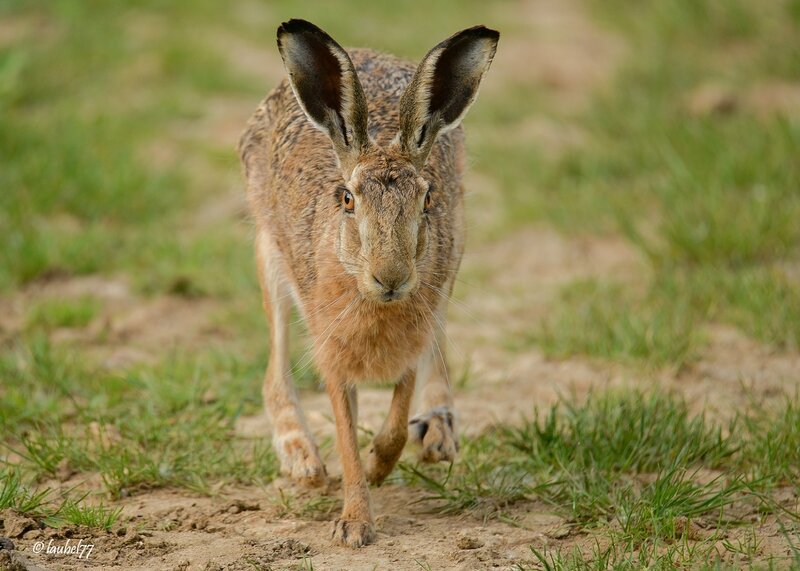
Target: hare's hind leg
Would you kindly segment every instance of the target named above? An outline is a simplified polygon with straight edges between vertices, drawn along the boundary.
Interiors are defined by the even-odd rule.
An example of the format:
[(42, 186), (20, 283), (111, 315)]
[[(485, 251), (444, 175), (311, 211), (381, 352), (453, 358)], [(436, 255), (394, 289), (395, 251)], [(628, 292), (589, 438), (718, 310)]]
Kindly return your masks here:
[(421, 445), (420, 459), (425, 462), (454, 461), (458, 448), (458, 441), (448, 368), (445, 354), (446, 336), (444, 329), (446, 322), (445, 313), (443, 309), (439, 314), (433, 338), (427, 350), (420, 359), (417, 371), (417, 378), (421, 385), (419, 414), (412, 418), (409, 424), (412, 440)]
[(293, 383), (289, 357), (288, 339), (290, 314), (292, 303), (290, 287), (282, 273), (282, 262), (280, 254), (269, 234), (262, 230), (257, 234), (256, 249), (259, 279), (261, 283), (264, 307), (269, 319), (270, 329), (270, 356), (263, 387), (263, 397), (266, 411), (271, 420), (273, 432), (273, 446), (279, 459), (282, 473), (309, 486), (321, 485), (325, 482), (326, 472), (317, 447), (306, 424)]

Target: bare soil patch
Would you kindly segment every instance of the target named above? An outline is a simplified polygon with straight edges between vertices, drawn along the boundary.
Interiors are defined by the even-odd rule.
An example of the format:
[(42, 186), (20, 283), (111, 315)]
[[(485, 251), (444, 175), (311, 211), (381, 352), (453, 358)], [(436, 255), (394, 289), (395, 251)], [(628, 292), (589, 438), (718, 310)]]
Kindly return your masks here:
[(687, 110), (694, 115), (703, 116), (715, 114), (724, 115), (739, 113), (751, 114), (764, 119), (779, 117), (795, 118), (800, 116), (800, 83), (776, 80), (759, 82), (751, 85), (735, 86), (720, 82), (709, 82), (698, 85), (687, 94), (684, 103)]

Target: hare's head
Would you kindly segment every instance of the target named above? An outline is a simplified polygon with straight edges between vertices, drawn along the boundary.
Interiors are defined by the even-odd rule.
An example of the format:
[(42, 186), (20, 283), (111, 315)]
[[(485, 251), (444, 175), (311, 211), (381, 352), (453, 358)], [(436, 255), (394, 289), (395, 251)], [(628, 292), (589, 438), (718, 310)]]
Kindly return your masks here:
[(304, 20), (290, 20), (278, 29), (278, 44), (296, 99), (310, 121), (330, 138), (343, 177), (340, 185), (332, 191), (338, 207), (336, 253), (345, 271), (355, 276), (361, 293), (366, 298), (384, 302), (400, 300), (413, 293), (419, 285), (419, 274), (426, 261), (430, 215), (447, 215), (436, 210), (436, 189), (420, 175), (438, 135), (457, 127), (476, 97), (480, 83), (493, 58), (499, 36), (498, 32), (479, 26), (462, 31), (435, 46), (423, 59), (399, 102), (399, 132), (389, 147), (382, 148), (368, 137), (368, 115), (366, 99), (352, 62), (344, 49), (322, 30)]

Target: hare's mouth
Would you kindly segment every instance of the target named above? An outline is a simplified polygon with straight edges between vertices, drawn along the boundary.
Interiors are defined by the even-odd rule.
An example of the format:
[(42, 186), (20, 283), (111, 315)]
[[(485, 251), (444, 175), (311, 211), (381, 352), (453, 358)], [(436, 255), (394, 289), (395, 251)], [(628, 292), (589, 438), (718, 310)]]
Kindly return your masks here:
[(380, 305), (398, 304), (408, 299), (412, 293), (412, 291), (408, 289), (395, 289), (389, 290), (374, 288), (370, 288), (369, 291), (363, 291), (361, 292), (364, 297)]
[(411, 279), (396, 285), (393, 284), (389, 286), (381, 282), (372, 275), (369, 279), (364, 279), (360, 280), (359, 286), (362, 296), (372, 301), (381, 305), (398, 304), (408, 299), (414, 292), (416, 288), (416, 280)]
[(380, 300), (385, 303), (390, 303), (402, 300), (408, 297), (408, 292), (403, 292), (392, 290), (381, 294)]

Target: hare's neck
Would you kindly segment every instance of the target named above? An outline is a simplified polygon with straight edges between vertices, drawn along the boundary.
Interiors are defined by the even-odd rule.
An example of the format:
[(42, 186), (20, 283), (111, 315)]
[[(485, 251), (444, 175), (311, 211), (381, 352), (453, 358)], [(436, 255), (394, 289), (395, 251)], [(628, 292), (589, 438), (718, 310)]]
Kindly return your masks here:
[(407, 300), (382, 304), (364, 300), (354, 283), (344, 278), (339, 278), (318, 283), (319, 291), (325, 291), (324, 298), (315, 299), (307, 314), (309, 328), (322, 375), (329, 374), (355, 382), (366, 380), (396, 380), (407, 369), (414, 366), (424, 348), (431, 342), (432, 327), (436, 318), (431, 312), (435, 302), (435, 293), (423, 288)]

